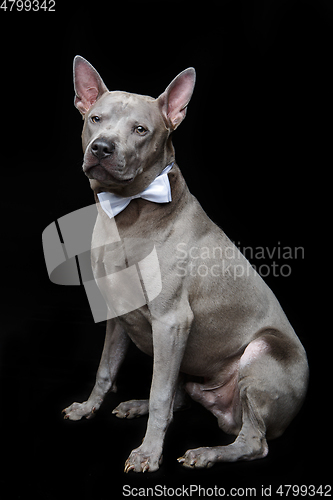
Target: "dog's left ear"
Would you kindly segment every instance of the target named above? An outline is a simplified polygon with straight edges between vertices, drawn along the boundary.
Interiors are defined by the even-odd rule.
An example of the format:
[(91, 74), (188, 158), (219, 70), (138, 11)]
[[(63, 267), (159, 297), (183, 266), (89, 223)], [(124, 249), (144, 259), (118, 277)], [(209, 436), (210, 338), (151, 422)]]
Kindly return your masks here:
[(157, 100), (159, 104), (163, 117), (168, 127), (171, 127), (172, 130), (175, 130), (185, 117), (187, 106), (190, 100), (194, 89), (196, 75), (194, 67), (190, 67), (179, 74), (170, 84)]

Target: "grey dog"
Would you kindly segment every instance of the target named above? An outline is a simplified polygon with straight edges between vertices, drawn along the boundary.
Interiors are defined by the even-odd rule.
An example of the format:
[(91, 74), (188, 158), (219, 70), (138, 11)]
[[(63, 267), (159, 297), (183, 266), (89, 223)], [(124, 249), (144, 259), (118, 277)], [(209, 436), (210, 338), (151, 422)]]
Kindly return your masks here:
[[(125, 471), (156, 471), (161, 464), (164, 439), (175, 410), (183, 408), (188, 394), (217, 417), (219, 427), (225, 432), (236, 436), (235, 441), (227, 446), (205, 447), (189, 450), (178, 460), (184, 467), (195, 468), (211, 467), (214, 463), (262, 458), (268, 454), (267, 440), (280, 436), (297, 413), (305, 397), (308, 380), (308, 365), (305, 351), (274, 294), (221, 229), (211, 221), (188, 188), (176, 162), (171, 135), (184, 118), (195, 85), (195, 71), (190, 67), (178, 75), (157, 99), (120, 91), (109, 92), (96, 70), (83, 57), (77, 56), (74, 61), (75, 105), (84, 118), (82, 138), (84, 154), (83, 170), (89, 179), (97, 203), (98, 215), (93, 236), (92, 265), (95, 277), (111, 272), (112, 265), (108, 245), (111, 228), (110, 219), (101, 206), (98, 194), (108, 193), (132, 200), (114, 219), (121, 238), (136, 242), (140, 238), (154, 243), (157, 252), (162, 288), (155, 299), (132, 311), (107, 320), (105, 344), (93, 391), (86, 402), (73, 404), (64, 410), (65, 418), (73, 420), (92, 417), (109, 391), (115, 391), (115, 381), (131, 339), (143, 352), (153, 356), (153, 375), (149, 400), (134, 400), (122, 403), (112, 412), (119, 418), (131, 418), (149, 413), (147, 428), (142, 444), (132, 451), (125, 464)], [(168, 166), (172, 165), (167, 175), (172, 199), (167, 203), (156, 203), (140, 196)], [(198, 270), (203, 264), (211, 271), (208, 276)], [(206, 175), (203, 168), (199, 175)]]

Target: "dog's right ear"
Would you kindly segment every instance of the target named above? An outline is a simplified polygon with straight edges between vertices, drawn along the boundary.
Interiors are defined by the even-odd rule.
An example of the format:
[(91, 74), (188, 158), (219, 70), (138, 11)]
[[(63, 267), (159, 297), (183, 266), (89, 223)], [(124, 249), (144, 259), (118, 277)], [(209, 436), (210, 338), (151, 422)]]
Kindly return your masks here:
[(74, 105), (79, 110), (83, 117), (93, 104), (108, 90), (100, 76), (90, 63), (82, 57), (77, 55), (74, 59), (73, 70), (73, 74), (75, 94)]

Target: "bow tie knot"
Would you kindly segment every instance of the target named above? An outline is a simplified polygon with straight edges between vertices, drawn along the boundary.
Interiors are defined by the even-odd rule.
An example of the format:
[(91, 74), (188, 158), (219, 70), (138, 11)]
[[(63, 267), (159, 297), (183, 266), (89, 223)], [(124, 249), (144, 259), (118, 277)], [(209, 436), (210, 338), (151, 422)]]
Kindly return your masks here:
[(102, 192), (97, 194), (101, 207), (110, 219), (114, 217), (126, 208), (131, 201), (132, 200), (138, 198), (142, 198), (149, 201), (157, 203), (167, 203), (172, 201), (171, 194), (171, 190), (168, 176), (168, 172), (172, 169), (173, 163), (171, 163), (161, 173), (144, 191), (133, 196), (128, 197), (124, 197), (108, 192)]

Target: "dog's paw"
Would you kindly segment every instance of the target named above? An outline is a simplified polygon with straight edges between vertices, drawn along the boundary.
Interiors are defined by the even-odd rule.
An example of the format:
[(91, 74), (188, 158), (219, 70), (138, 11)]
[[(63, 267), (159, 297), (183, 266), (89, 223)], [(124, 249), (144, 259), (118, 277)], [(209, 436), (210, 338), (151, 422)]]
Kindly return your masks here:
[(132, 400), (125, 402), (121, 403), (111, 412), (119, 418), (125, 418), (129, 419), (142, 416), (143, 415), (148, 414), (149, 410), (149, 400)]
[(158, 470), (159, 466), (162, 462), (162, 455), (159, 453), (150, 452), (152, 453), (147, 453), (143, 451), (142, 446), (132, 451), (130, 455), (125, 464), (124, 472), (127, 473), (131, 471), (138, 472), (153, 472)]
[(77, 421), (84, 417), (88, 419), (92, 418), (95, 412), (98, 408), (94, 404), (87, 401), (88, 402), (79, 403), (75, 402), (71, 405), (63, 410), (62, 411), (64, 414), (64, 419), (68, 419), (70, 420)]
[(213, 449), (208, 447), (203, 447), (195, 449), (189, 450), (184, 454), (184, 456), (177, 459), (179, 463), (185, 467), (190, 468), (209, 468), (213, 466), (216, 461), (216, 455)]

